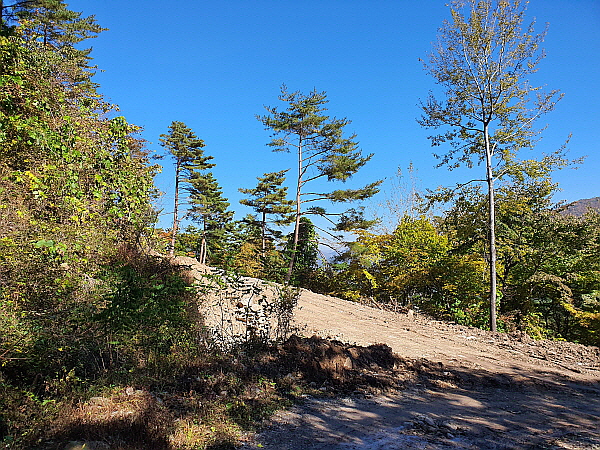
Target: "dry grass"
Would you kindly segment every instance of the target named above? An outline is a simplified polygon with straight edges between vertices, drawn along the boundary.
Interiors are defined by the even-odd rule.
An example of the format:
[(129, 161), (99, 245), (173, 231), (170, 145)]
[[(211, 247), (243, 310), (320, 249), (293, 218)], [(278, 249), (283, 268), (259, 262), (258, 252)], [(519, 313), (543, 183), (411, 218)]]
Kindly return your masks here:
[(55, 405), (55, 413), (45, 417), (47, 426), (13, 448), (37, 448), (47, 450), (109, 449), (114, 450), (223, 450), (236, 448), (246, 435), (260, 428), (266, 419), (279, 409), (287, 407), (306, 395), (337, 395), (341, 393), (365, 393), (397, 388), (408, 380), (414, 378), (415, 371), (383, 345), (364, 348), (316, 338), (306, 339), (292, 337), (285, 344), (256, 351), (205, 357), (188, 362), (170, 376), (157, 377), (146, 369), (142, 372), (132, 374), (129, 386), (116, 386), (80, 400)]

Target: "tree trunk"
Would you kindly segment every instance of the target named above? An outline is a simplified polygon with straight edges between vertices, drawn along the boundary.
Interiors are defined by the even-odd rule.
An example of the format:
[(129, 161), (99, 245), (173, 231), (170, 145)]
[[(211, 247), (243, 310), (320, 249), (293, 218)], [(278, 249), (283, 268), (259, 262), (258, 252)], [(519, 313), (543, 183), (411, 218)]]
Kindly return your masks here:
[(297, 247), (298, 247), (299, 231), (301, 212), (301, 201), (302, 173), (302, 139), (300, 138), (298, 145), (298, 177), (296, 197), (296, 211), (293, 247), (289, 265), (284, 284), (289, 286), (289, 284), (295, 264)]
[(490, 296), (489, 300), (490, 312), (490, 330), (496, 332), (496, 308), (497, 286), (497, 281), (496, 264), (497, 258), (495, 236), (495, 206), (494, 181), (492, 167), (492, 153), (488, 131), (488, 125), (484, 123), (484, 133), (486, 157), (486, 177), (488, 188), (488, 216), (489, 238), (489, 250), (490, 254), (489, 261), (490, 287)]
[(201, 243), (200, 254), (200, 261), (199, 261), (202, 265), (206, 264), (207, 249), (206, 236), (206, 223), (204, 219), (203, 224), (203, 230)]
[(204, 235), (203, 234), (201, 241), (200, 253), (199, 258), (199, 262), (204, 265), (206, 262), (206, 240)]
[(262, 213), (261, 234), (261, 256), (264, 260), (265, 256), (266, 244), (266, 235), (265, 237), (266, 231), (266, 213), (264, 210)]
[(170, 244), (169, 255), (174, 257), (174, 252), (176, 236), (178, 229), (178, 217), (179, 195), (179, 185), (180, 179), (179, 181), (180, 173), (179, 162), (177, 162), (176, 172), (175, 177), (175, 189), (174, 212), (173, 223), (171, 240)]

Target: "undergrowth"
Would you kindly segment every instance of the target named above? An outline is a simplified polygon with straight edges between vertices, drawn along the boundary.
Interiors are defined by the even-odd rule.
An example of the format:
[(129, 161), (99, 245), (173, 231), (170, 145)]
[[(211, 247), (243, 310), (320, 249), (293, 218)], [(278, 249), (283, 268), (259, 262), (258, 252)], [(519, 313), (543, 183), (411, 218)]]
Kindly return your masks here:
[[(314, 372), (312, 366), (294, 367), (282, 348), (252, 339), (227, 350), (220, 350), (207, 340), (197, 307), (202, 295), (178, 268), (163, 259), (142, 254), (138, 248), (124, 246), (94, 272), (79, 274), (73, 278), (63, 301), (52, 304), (25, 304), (17, 312), (10, 302), (3, 302), (0, 313), (15, 320), (2, 322), (10, 333), (5, 333), (3, 346), (14, 350), (0, 355), (0, 449), (56, 449), (92, 447), (117, 450), (230, 449), (276, 410), (289, 405), (307, 392), (317, 391), (312, 377), (301, 372)], [(19, 329), (42, 329), (37, 340), (21, 339), (15, 331)]]
[(336, 395), (342, 393), (364, 393), (397, 387), (408, 374), (406, 363), (392, 354), (388, 347), (381, 345), (362, 348), (316, 338), (306, 339), (293, 336), (284, 343), (274, 346), (239, 348), (225, 353), (198, 351), (183, 356), (173, 354), (156, 364), (107, 374), (64, 396), (41, 399), (5, 380), (1, 382), (4, 448), (19, 449), (63, 449), (70, 443), (76, 449), (75, 443), (118, 450), (235, 449), (248, 433), (259, 429), (264, 421), (279, 409), (288, 407), (308, 395)]

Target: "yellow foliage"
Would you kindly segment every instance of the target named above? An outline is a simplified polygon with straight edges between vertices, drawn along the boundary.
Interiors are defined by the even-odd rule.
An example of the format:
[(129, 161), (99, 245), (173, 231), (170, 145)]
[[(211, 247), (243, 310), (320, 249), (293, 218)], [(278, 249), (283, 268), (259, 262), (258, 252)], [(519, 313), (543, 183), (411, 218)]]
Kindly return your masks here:
[(260, 260), (260, 249), (254, 244), (250, 242), (246, 242), (242, 244), (238, 253), (235, 257), (233, 265), (235, 269), (246, 276), (255, 277), (260, 277), (262, 274), (262, 264)]

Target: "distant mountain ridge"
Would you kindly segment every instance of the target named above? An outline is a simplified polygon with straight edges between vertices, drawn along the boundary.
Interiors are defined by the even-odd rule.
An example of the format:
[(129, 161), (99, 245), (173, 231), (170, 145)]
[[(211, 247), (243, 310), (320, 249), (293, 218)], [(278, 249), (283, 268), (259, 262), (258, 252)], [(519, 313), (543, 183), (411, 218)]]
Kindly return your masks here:
[(600, 197), (593, 197), (595, 198), (583, 199), (579, 200), (572, 203), (567, 206), (563, 213), (566, 215), (569, 215), (579, 217), (584, 216), (588, 209), (592, 209), (600, 211)]

